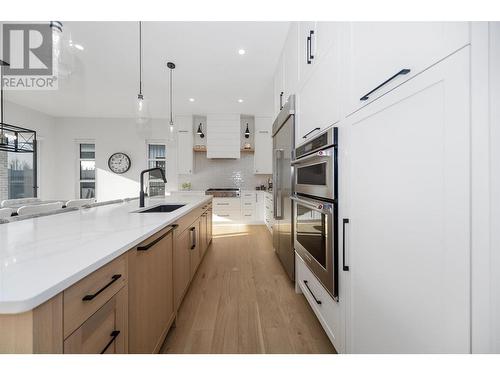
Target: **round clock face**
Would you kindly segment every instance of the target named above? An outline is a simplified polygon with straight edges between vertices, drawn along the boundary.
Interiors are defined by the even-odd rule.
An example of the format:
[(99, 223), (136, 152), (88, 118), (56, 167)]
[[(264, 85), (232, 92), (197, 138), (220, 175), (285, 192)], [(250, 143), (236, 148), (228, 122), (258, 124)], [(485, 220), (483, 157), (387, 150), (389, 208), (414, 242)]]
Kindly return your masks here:
[(123, 153), (119, 152), (120, 153), (115, 153), (111, 155), (108, 161), (108, 165), (111, 171), (115, 173), (120, 174), (127, 172), (130, 169), (131, 163), (129, 156)]

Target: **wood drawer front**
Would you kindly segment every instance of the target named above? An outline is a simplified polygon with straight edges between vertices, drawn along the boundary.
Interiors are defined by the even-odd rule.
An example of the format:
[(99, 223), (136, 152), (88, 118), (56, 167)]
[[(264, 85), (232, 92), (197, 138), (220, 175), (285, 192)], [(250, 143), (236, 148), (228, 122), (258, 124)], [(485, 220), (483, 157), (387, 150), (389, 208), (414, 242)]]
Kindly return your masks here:
[[(337, 325), (339, 312), (338, 303), (333, 300), (326, 290), (320, 283), (297, 253), (295, 254), (296, 264), (296, 281), (309, 304), (315, 313), (323, 328), (336, 348), (340, 349), (340, 338), (338, 335), (340, 331), (340, 327)], [(321, 301), (320, 305), (317, 301)]]
[[(127, 274), (126, 253), (118, 258), (94, 272), (85, 278), (64, 291), (63, 295), (64, 303), (64, 337), (67, 337), (101, 307), (127, 283)], [(96, 297), (91, 298), (92, 294)]]
[(116, 294), (98, 310), (64, 341), (64, 354), (123, 354), (127, 353), (127, 288), (125, 287)]

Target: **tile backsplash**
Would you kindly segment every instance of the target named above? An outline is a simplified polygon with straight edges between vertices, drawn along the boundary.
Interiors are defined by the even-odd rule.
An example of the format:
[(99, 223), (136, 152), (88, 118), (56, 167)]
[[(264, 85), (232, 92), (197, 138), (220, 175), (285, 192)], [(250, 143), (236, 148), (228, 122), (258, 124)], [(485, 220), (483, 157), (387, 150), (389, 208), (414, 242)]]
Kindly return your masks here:
[(254, 190), (256, 186), (263, 184), (267, 187), (267, 180), (273, 176), (269, 175), (256, 175), (253, 173), (254, 161), (254, 155), (250, 153), (242, 153), (240, 159), (208, 159), (205, 153), (195, 152), (194, 159), (194, 173), (191, 175), (178, 175), (179, 191), (184, 182), (191, 182), (191, 190), (205, 190), (209, 188), (232, 188), (234, 187), (249, 190)]

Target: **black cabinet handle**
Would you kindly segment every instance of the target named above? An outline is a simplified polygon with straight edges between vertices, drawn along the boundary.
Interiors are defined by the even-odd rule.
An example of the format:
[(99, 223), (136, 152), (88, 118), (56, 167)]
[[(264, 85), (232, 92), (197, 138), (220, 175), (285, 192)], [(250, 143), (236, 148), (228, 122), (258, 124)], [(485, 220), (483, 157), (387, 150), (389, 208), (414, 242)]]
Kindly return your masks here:
[(306, 287), (317, 304), (321, 305), (322, 303), (321, 301), (317, 299), (313, 293), (308, 285), (308, 281), (307, 280), (303, 280), (304, 283)]
[(111, 339), (105, 347), (101, 352), (100, 354), (104, 354), (109, 347), (116, 339), (120, 333), (120, 331), (115, 331), (117, 330), (113, 331), (112, 331), (110, 335), (112, 337)]
[(310, 56), (311, 52), (310, 53), (311, 47), (311, 36), (309, 35), (306, 39), (306, 60), (307, 64), (311, 64)]
[(120, 274), (115, 274), (114, 276), (113, 274), (111, 281), (95, 293), (93, 294), (85, 295), (82, 299), (82, 301), (91, 301), (106, 289), (119, 279), (120, 279), (122, 275)]
[(369, 92), (362, 97), (361, 96), (360, 101), (364, 101), (368, 100), (370, 95), (388, 83), (400, 75), (405, 75), (407, 74), (412, 70), (408, 69), (402, 69), (397, 73)]
[(168, 231), (150, 243), (146, 245), (137, 247), (137, 251), (146, 251), (156, 244), (169, 234), (177, 227), (177, 224), (175, 224), (171, 226), (171, 227)]
[(342, 259), (343, 267), (343, 271), (349, 271), (349, 266), (346, 265), (345, 260), (345, 242), (346, 229), (345, 231), (346, 224), (350, 223), (348, 218), (344, 218), (343, 221), (343, 238), (342, 242), (343, 242), (342, 248), (342, 252), (343, 260)]
[(196, 231), (195, 233), (196, 227), (191, 227), (193, 228), (190, 228), (192, 238), (191, 242), (192, 244), (190, 249), (192, 250), (195, 249), (196, 245)]
[(316, 131), (319, 131), (320, 129), (321, 128), (317, 127), (315, 128), (309, 132), (305, 135), (304, 134), (303, 139), (305, 139), (312, 133)]
[(284, 92), (282, 92), (284, 91), (280, 92), (280, 110), (284, 109), (283, 108), (283, 98)]
[(312, 49), (312, 39), (314, 34), (314, 30), (310, 30), (309, 35), (309, 59), (311, 62), (314, 58), (314, 57)]

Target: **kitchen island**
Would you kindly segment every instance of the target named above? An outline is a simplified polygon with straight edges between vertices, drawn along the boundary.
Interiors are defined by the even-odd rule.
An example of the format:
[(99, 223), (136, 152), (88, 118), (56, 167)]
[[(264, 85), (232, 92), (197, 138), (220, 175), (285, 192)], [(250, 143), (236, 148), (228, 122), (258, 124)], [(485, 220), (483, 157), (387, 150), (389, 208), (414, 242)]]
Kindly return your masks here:
[[(183, 206), (171, 212), (140, 213), (137, 200), (0, 225), (0, 352), (37, 352), (54, 353), (95, 352), (99, 347), (104, 352), (154, 352), (158, 351), (193, 276), (211, 240), (211, 196), (178, 195), (146, 200), (146, 209), (164, 204), (178, 204)], [(107, 325), (108, 332), (99, 337), (99, 328)], [(152, 312), (160, 316), (146, 316)]]

